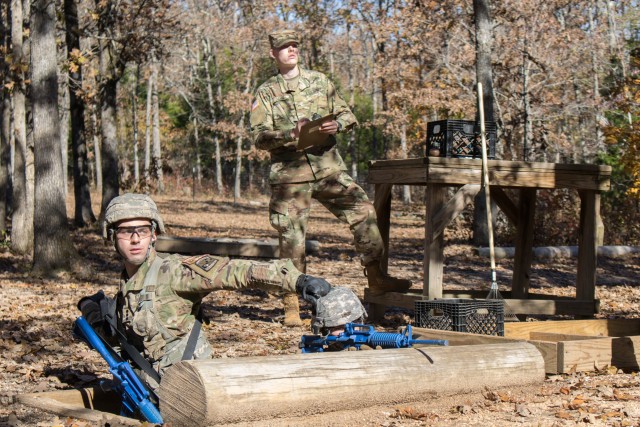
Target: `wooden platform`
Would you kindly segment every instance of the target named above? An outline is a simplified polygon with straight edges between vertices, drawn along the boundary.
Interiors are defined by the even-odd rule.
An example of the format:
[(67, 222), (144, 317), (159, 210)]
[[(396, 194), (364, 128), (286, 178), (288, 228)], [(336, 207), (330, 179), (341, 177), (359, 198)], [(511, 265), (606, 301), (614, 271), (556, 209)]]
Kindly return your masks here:
[[(605, 166), (489, 160), (488, 165), (492, 198), (516, 228), (514, 264), (511, 298), (518, 314), (572, 314), (580, 316), (591, 316), (599, 310), (595, 297), (597, 238), (602, 228), (600, 217), (600, 193), (610, 188), (611, 167)], [(481, 189), (482, 164), (480, 160), (451, 158), (426, 157), (400, 160), (378, 160), (370, 162), (368, 181), (375, 185), (375, 207), (380, 230), (385, 246), (385, 258), (380, 262), (386, 272), (390, 253), (389, 238), (392, 185), (426, 185), (425, 198), (426, 212), (422, 296), (427, 299), (443, 298), (444, 228), (470, 204)], [(581, 201), (580, 210), (578, 267), (576, 274), (576, 293), (574, 301), (536, 302), (529, 291), (530, 285), (535, 208), (538, 189), (556, 189), (567, 188), (577, 190)], [(365, 300), (371, 304), (370, 315), (374, 318), (380, 317), (386, 307), (407, 299), (399, 295), (389, 293), (378, 299), (365, 292)], [(517, 189), (518, 199), (514, 200), (505, 192), (506, 188)], [(458, 188), (456, 194), (447, 201), (448, 187)]]
[(597, 319), (595, 320), (579, 320), (505, 323), (505, 336), (501, 337), (419, 328), (413, 328), (414, 334), (427, 339), (448, 339), (450, 345), (466, 345), (485, 344), (525, 340), (536, 346), (543, 356), (547, 373), (565, 373), (602, 370), (611, 367), (635, 370), (640, 369), (640, 319), (617, 319), (613, 320)]

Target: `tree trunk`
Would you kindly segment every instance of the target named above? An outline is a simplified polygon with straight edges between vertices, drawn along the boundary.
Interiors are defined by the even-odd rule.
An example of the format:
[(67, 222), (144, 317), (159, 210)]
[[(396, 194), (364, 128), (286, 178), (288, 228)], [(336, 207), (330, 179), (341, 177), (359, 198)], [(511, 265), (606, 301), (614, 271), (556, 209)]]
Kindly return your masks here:
[[(0, 196), (0, 215), (0, 240), (4, 241), (7, 228), (7, 220), (10, 184), (9, 175), (10, 171), (9, 167), (10, 153), (10, 105), (9, 94), (3, 90), (0, 94)], [(0, 9), (0, 47), (4, 49), (8, 49), (9, 43), (8, 31), (11, 25), (8, 21), (10, 15), (8, 5), (3, 3)], [(3, 87), (8, 81), (7, 73), (8, 69), (4, 56), (0, 56), (0, 76), (2, 76), (0, 83)]]
[(140, 71), (140, 66), (138, 63), (136, 70), (134, 83), (132, 86), (131, 102), (132, 106), (132, 121), (133, 143), (134, 183), (136, 189), (137, 189), (140, 181), (139, 161), (139, 143), (137, 107), (137, 94)]
[(155, 83), (153, 79), (154, 75), (153, 72), (150, 72), (147, 81), (146, 115), (145, 118), (145, 140), (144, 163), (143, 171), (145, 184), (144, 182), (145, 191), (148, 191), (150, 183), (151, 153), (151, 134), (152, 130), (151, 127), (152, 105), (152, 94)]
[(106, 41), (102, 41), (100, 49), (100, 109), (101, 139), (102, 175), (103, 179), (102, 190), (101, 210), (100, 217), (102, 218), (109, 202), (119, 194), (118, 156), (117, 151), (117, 127), (116, 123), (117, 93), (117, 79), (112, 68), (110, 47)]
[[(82, 86), (81, 64), (77, 64), (77, 71), (69, 70), (69, 104), (71, 119), (71, 136), (73, 159), (74, 195), (75, 202), (74, 221), (77, 226), (83, 227), (96, 221), (96, 219), (92, 210), (89, 178), (88, 171), (88, 156), (85, 132), (85, 124), (84, 120), (85, 104), (83, 98), (76, 93)], [(64, 9), (66, 28), (66, 39), (68, 50), (80, 49), (80, 41), (76, 0), (64, 0)]]
[[(31, 255), (33, 250), (33, 182), (31, 178), (33, 174), (33, 153), (27, 141), (26, 104), (26, 89), (24, 83), (26, 76), (18, 70), (12, 76), (15, 82), (13, 94), (13, 117), (15, 141), (15, 149), (13, 189), (12, 205), (13, 203), (11, 242), (12, 250), (18, 253)], [(27, 42), (23, 37), (23, 20), (25, 11), (21, 0), (11, 0), (12, 20), (11, 35), (13, 47), (13, 59), (15, 63), (26, 63), (25, 50)], [(25, 7), (30, 1), (25, 0)]]
[(94, 161), (96, 186), (97, 189), (101, 194), (102, 190), (102, 175), (101, 146), (101, 132), (99, 128), (99, 121), (97, 113), (97, 107), (95, 104), (92, 106), (91, 119), (93, 130), (93, 141), (94, 153), (95, 163)]
[(8, 227), (7, 221), (9, 202), (9, 198), (11, 186), (9, 165), (10, 163), (10, 103), (5, 101), (9, 100), (8, 94), (3, 94), (0, 100), (0, 190), (0, 194), (5, 195), (0, 198), (0, 238), (4, 239), (4, 234)]
[(152, 61), (152, 71), (154, 84), (152, 92), (152, 100), (153, 122), (152, 126), (153, 152), (153, 164), (155, 176), (157, 180), (158, 191), (162, 193), (165, 189), (164, 187), (162, 165), (160, 136), (159, 113), (158, 84), (158, 61), (154, 58)]
[[(482, 97), (485, 116), (485, 122), (494, 120), (492, 75), (491, 59), (492, 39), (492, 22), (490, 12), (490, 0), (474, 0), (473, 3), (475, 18), (476, 42), (476, 77), (478, 82), (482, 83), (483, 89)], [(489, 241), (489, 230), (487, 224), (487, 213), (483, 190), (476, 196), (474, 204), (473, 243), (476, 245), (486, 246)], [(479, 121), (479, 111), (476, 115), (476, 120)]]
[[(351, 44), (351, 37), (350, 35), (351, 23), (347, 21), (346, 28), (347, 50), (347, 64), (348, 80), (349, 102), (349, 106), (352, 111), (354, 110), (355, 102), (355, 95), (353, 71), (353, 52)], [(357, 160), (357, 148), (356, 131), (352, 130), (349, 134), (349, 148), (351, 159), (351, 175), (355, 182), (358, 177)]]
[[(69, 137), (70, 107), (70, 96), (69, 92), (70, 88), (69, 74), (60, 68), (58, 78), (59, 85), (58, 88), (58, 106), (60, 129), (60, 138), (59, 145), (61, 154), (63, 175), (63, 189), (66, 201), (68, 181), (68, 159)], [(68, 47), (66, 40), (61, 44), (60, 49), (63, 58), (68, 58)]]
[(55, 3), (48, 0), (35, 0), (32, 9), (32, 52), (31, 59), (33, 88), (32, 92), (35, 156), (35, 178), (34, 257), (33, 272), (48, 276), (57, 270), (69, 270), (76, 253), (71, 240), (67, 221), (62, 162), (59, 143), (60, 139), (59, 117), (57, 107), (58, 96), (55, 27)]
[[(205, 71), (205, 76), (207, 88), (207, 93), (211, 119), (211, 126), (215, 126), (217, 122), (217, 115), (216, 100), (213, 93), (213, 83), (211, 79), (209, 64), (213, 60), (216, 76), (218, 72), (215, 58), (212, 54), (209, 40), (204, 39), (202, 40), (205, 57), (204, 61)], [(216, 184), (218, 192), (222, 194), (223, 190), (221, 164), (220, 142), (217, 131), (214, 130), (215, 168), (216, 166)], [(216, 93), (219, 93), (221, 89), (216, 77)]]

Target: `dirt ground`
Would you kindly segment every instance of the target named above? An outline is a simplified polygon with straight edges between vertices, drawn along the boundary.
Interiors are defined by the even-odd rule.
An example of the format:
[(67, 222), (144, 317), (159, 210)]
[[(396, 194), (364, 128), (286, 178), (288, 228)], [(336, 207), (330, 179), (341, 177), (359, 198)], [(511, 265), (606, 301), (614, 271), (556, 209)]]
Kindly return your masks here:
[[(105, 365), (97, 354), (71, 338), (70, 326), (78, 314), (75, 305), (79, 298), (102, 289), (108, 294), (115, 294), (119, 263), (112, 248), (102, 243), (98, 229), (73, 230), (73, 237), (82, 259), (82, 271), (47, 279), (30, 277), (27, 258), (12, 255), (4, 244), (0, 249), (0, 426), (84, 426), (92, 424), (81, 420), (65, 419), (17, 403), (16, 396), (23, 393), (51, 391), (93, 385), (101, 378), (110, 378)], [(353, 410), (261, 421), (245, 425), (266, 426), (350, 426), (486, 425), (567, 426), (578, 424), (624, 426), (640, 426), (640, 378), (636, 372), (624, 372), (613, 367), (603, 367), (597, 372), (549, 376), (539, 386), (489, 390), (468, 394), (440, 395), (428, 400), (407, 402), (397, 405), (369, 407), (354, 396)], [(215, 358), (297, 353), (300, 336), (309, 332), (308, 327), (284, 328), (281, 324), (283, 313), (280, 297), (259, 291), (218, 291), (205, 298), (204, 309), (211, 322), (204, 327), (214, 348)], [(170, 235), (266, 239), (276, 237), (267, 219), (268, 199), (262, 195), (235, 204), (229, 199), (167, 195), (156, 197)], [(347, 228), (317, 204), (312, 210), (308, 238), (320, 241), (320, 252), (308, 257), (308, 273), (325, 277), (333, 284), (347, 286), (362, 295), (366, 283)], [(640, 255), (599, 260), (597, 295), (601, 302), (600, 318), (639, 317), (640, 297)], [(392, 213), (390, 272), (413, 282), (417, 290), (422, 280), (422, 247), (424, 228), (424, 208), (421, 203), (407, 207), (394, 205)], [(457, 222), (446, 230), (445, 289), (487, 289), (490, 282), (489, 262), (474, 255), (473, 248), (466, 243), (469, 231)], [(575, 295), (576, 260), (566, 259), (533, 264), (532, 291), (552, 295)], [(412, 320), (413, 312), (389, 309), (383, 320), (374, 324), (377, 329), (394, 331)], [(512, 261), (501, 259), (498, 263), (498, 282), (503, 286), (511, 282)], [(67, 205), (69, 216), (73, 213), (71, 202)], [(94, 212), (99, 211), (94, 194)], [(306, 309), (303, 318), (310, 319)]]

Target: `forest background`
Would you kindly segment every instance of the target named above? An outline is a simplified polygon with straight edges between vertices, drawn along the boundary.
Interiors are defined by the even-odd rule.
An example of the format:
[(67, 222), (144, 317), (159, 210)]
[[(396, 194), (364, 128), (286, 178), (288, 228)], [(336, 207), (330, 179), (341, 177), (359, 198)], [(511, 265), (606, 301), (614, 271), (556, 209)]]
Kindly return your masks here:
[[(640, 94), (639, 11), (637, 1), (429, 0), (264, 0), (260, 1), (164, 0), (5, 0), (0, 3), (0, 75), (2, 82), (0, 113), (0, 203), (0, 225), (4, 245), (16, 253), (32, 255), (34, 272), (66, 268), (75, 257), (65, 209), (66, 192), (73, 189), (75, 203), (74, 224), (81, 227), (93, 224), (100, 213), (91, 211), (91, 191), (101, 194), (101, 210), (120, 191), (178, 192), (233, 196), (234, 201), (268, 193), (268, 153), (254, 148), (249, 135), (248, 116), (254, 90), (277, 70), (268, 55), (267, 33), (286, 26), (301, 33), (302, 66), (329, 74), (357, 116), (361, 126), (338, 139), (340, 148), (353, 176), (365, 185), (368, 160), (424, 156), (427, 122), (443, 119), (475, 119), (479, 9), (488, 12), (490, 35), (483, 45), (490, 48), (491, 106), (498, 129), (497, 159), (612, 165), (612, 190), (603, 195), (602, 214), (606, 221), (605, 244), (634, 244), (640, 236), (640, 135), (636, 132)], [(577, 195), (569, 191), (541, 192), (538, 199), (536, 243), (567, 244), (577, 241)], [(422, 202), (421, 187), (398, 188), (403, 203)]]

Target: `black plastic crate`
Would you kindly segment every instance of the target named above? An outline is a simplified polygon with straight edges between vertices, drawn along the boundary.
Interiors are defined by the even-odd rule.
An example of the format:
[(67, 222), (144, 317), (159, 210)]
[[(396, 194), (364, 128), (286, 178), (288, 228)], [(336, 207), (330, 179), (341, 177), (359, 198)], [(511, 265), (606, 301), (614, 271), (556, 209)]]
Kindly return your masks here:
[[(426, 155), (438, 157), (475, 158), (482, 158), (481, 149), (482, 144), (479, 122), (464, 120), (442, 120), (427, 123)], [(495, 122), (491, 121), (485, 121), (485, 137), (488, 145), (487, 152), (487, 156), (490, 160), (495, 158), (495, 149), (497, 138), (497, 127)]]
[(504, 300), (456, 299), (435, 299), (437, 300), (415, 301), (415, 322), (416, 326), (424, 328), (490, 335), (504, 336)]

